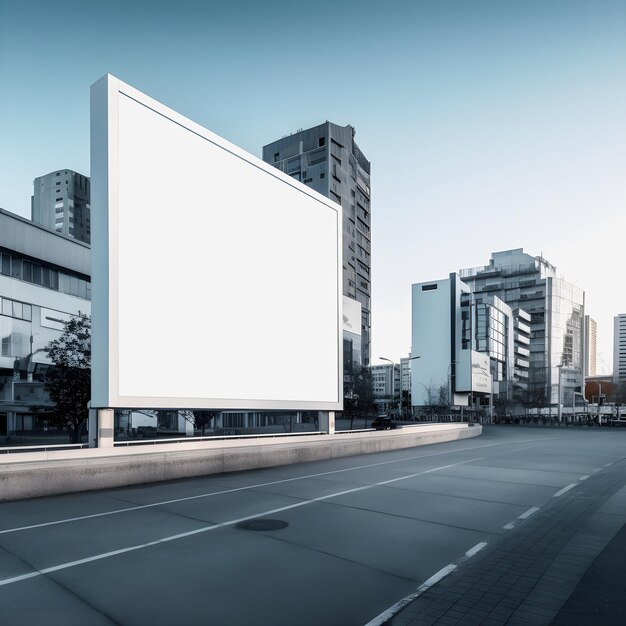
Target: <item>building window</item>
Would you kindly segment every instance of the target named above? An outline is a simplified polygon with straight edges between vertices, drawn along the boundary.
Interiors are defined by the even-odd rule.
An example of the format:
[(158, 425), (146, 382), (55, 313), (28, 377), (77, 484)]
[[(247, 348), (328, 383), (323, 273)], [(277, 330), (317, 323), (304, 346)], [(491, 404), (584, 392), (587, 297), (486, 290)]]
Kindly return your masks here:
[(321, 173), (320, 174), (320, 179), (324, 179), (325, 177), (325, 173), (323, 172)]
[(325, 146), (325, 137), (320, 137), (318, 140), (318, 147), (322, 147)]
[(13, 258), (12, 261), (12, 277), (15, 278), (21, 279), (22, 275), (22, 260), (18, 258)]
[(279, 159), (279, 153), (277, 152), (278, 153), (274, 153), (274, 162), (277, 162)]

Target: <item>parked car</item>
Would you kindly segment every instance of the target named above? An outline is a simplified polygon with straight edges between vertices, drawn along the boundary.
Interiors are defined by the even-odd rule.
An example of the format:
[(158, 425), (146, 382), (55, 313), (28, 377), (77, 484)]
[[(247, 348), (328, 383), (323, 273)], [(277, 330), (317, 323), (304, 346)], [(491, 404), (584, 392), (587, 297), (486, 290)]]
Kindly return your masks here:
[(153, 426), (140, 426), (136, 428), (136, 432), (137, 436), (141, 437), (156, 436), (157, 428)]
[(392, 418), (387, 415), (380, 415), (372, 421), (371, 427), (377, 430), (396, 429), (398, 425)]

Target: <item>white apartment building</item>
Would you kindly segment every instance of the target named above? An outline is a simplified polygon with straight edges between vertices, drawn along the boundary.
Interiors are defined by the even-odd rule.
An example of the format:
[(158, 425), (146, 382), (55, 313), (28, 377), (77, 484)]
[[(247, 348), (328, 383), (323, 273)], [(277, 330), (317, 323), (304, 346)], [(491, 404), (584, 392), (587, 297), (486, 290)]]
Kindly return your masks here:
[(613, 382), (616, 384), (626, 381), (626, 313), (614, 316), (613, 362)]
[(585, 331), (584, 335), (585, 341), (585, 377), (595, 377), (597, 374), (597, 322), (588, 315), (585, 315)]

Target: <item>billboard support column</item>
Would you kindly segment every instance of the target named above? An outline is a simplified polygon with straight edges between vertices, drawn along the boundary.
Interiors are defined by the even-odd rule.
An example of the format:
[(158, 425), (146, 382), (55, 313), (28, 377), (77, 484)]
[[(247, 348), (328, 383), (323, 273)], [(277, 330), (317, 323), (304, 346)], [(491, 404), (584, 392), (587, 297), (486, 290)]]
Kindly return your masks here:
[(319, 430), (328, 434), (335, 434), (335, 411), (320, 411), (318, 415), (319, 425)]
[(113, 448), (114, 434), (114, 409), (98, 409), (98, 448)]
[(97, 447), (98, 436), (97, 425), (97, 409), (92, 409), (89, 402), (88, 404), (88, 446), (94, 448), (92, 447)]

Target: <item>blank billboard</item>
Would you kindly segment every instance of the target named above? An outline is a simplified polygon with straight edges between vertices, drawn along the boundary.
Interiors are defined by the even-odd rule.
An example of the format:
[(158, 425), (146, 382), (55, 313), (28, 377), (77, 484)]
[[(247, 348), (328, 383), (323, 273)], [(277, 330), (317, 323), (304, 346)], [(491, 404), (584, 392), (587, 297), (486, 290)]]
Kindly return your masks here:
[(93, 360), (92, 407), (291, 409), (335, 410), (341, 408), (341, 207), (249, 154), (108, 74), (92, 86), (91, 115)]

